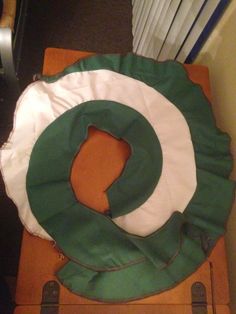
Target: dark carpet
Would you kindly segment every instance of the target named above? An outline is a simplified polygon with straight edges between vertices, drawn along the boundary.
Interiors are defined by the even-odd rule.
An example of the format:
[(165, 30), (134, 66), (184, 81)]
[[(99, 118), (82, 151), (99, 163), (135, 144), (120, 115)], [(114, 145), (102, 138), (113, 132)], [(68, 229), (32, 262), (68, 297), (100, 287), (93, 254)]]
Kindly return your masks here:
[[(42, 69), (44, 50), (48, 47), (54, 47), (98, 52), (99, 53), (124, 53), (132, 51), (132, 36), (131, 23), (132, 11), (131, 0), (46, 0), (42, 1), (34, 0), (29, 1), (19, 70), (18, 74), (20, 81), (21, 90), (32, 81), (32, 78), (35, 73), (40, 73)], [(12, 201), (6, 196), (5, 188), (1, 176), (0, 185), (0, 275), (9, 276), (16, 276), (18, 267), (22, 230), (22, 226), (18, 217), (16, 208)], [(15, 107), (16, 99), (7, 88), (2, 80), (0, 83), (0, 146), (5, 142), (12, 128), (13, 114)]]
[(132, 51), (132, 34), (131, 23), (132, 11), (131, 0), (58, 0), (46, 0), (42, 1), (32, 0), (29, 6), (27, 23), (20, 70), (21, 80), (23, 86), (32, 80), (32, 74), (41, 72), (43, 60), (44, 51), (46, 47), (52, 47), (91, 51), (101, 53), (123, 53)]

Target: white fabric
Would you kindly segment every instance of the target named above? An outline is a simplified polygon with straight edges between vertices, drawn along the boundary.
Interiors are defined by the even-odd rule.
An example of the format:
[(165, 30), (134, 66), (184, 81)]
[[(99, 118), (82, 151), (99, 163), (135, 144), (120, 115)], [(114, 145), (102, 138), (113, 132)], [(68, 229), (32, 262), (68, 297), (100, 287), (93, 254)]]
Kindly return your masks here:
[(12, 198), (19, 210), (19, 215), (24, 225), (29, 231), (46, 239), (51, 238), (39, 225), (31, 211), (26, 192), (26, 176), (31, 152), (35, 142), (44, 129), (58, 117), (66, 111), (81, 103), (92, 100), (111, 100), (130, 106), (142, 114), (154, 128), (160, 142), (163, 155), (163, 165), (161, 177), (154, 191), (144, 204), (130, 213), (114, 219), (116, 224), (128, 232), (142, 236), (147, 236), (162, 226), (170, 217), (174, 211), (183, 212), (193, 195), (197, 185), (194, 153), (189, 128), (185, 119), (179, 110), (161, 94), (144, 83), (121, 74), (107, 70), (98, 70), (94, 71), (70, 73), (53, 83), (37, 82), (30, 85), (24, 92), (18, 102), (15, 115), (14, 129), (8, 141), (2, 148), (0, 161), (8, 195)]

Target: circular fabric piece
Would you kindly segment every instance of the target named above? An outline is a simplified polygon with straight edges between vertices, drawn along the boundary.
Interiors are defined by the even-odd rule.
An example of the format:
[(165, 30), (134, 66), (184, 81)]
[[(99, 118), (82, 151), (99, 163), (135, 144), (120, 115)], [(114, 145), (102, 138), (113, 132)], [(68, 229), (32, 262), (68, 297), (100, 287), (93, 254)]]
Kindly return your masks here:
[[(82, 104), (68, 111), (61, 116), (45, 130), (36, 143), (32, 152), (27, 177), (27, 189), (31, 206), (40, 224), (43, 226), (45, 221), (53, 215), (63, 211), (69, 211), (70, 206), (80, 205), (76, 198), (72, 189), (68, 188), (70, 185), (70, 174), (73, 161), (79, 150), (81, 145), (86, 138), (89, 126), (94, 126), (107, 132), (119, 139), (122, 139), (129, 143), (132, 149), (132, 154), (128, 161), (122, 174), (109, 188), (107, 192), (111, 217), (117, 217), (121, 215), (126, 214), (141, 205), (152, 194), (160, 176), (162, 168), (162, 154), (160, 145), (155, 132), (146, 119), (136, 111), (126, 106), (110, 101), (91, 101)], [(48, 211), (48, 206), (45, 206), (45, 202), (50, 204), (50, 211)], [(83, 217), (77, 223), (83, 223)], [(140, 135), (136, 136), (139, 131)]]
[[(173, 233), (176, 239), (165, 254), (165, 258), (169, 261), (178, 249), (180, 239), (178, 226), (182, 225), (182, 219), (180, 215), (176, 215), (162, 228), (148, 238), (138, 238), (120, 230), (109, 218), (86, 207), (77, 200), (70, 185), (70, 171), (73, 160), (87, 135), (88, 126), (93, 125), (110, 133), (116, 137), (121, 138), (128, 142), (132, 148), (132, 154), (120, 178), (109, 188), (108, 193), (111, 215), (122, 214), (124, 210), (128, 211), (137, 205), (140, 195), (142, 203), (154, 188), (160, 175), (162, 166), (162, 157), (159, 142), (154, 131), (145, 118), (132, 109), (118, 103), (101, 101), (92, 101), (80, 105), (68, 111), (62, 115), (43, 132), (34, 146), (31, 156), (27, 177), (27, 191), (31, 207), (38, 221), (60, 245), (67, 256), (73, 256), (86, 266), (98, 270), (110, 270), (122, 268), (128, 265), (139, 263), (143, 258), (143, 253), (136, 246), (141, 247), (150, 242), (150, 248), (145, 250), (153, 259), (157, 259), (156, 264), (162, 267), (164, 263), (161, 258), (155, 257), (156, 252), (152, 252), (151, 246), (160, 244), (160, 248), (163, 240), (168, 238), (168, 234)], [(70, 235), (80, 232), (80, 236), (75, 241), (71, 241)], [(88, 236), (89, 232), (89, 256), (87, 252), (87, 243), (83, 240)], [(64, 237), (65, 223), (69, 228), (68, 236)], [(110, 251), (108, 260), (106, 257), (106, 251)], [(101, 252), (92, 258), (93, 252)], [(116, 250), (112, 249), (116, 242)], [(139, 131), (141, 136), (136, 136)]]
[[(164, 224), (176, 210), (183, 212), (195, 192), (197, 184), (194, 152), (188, 125), (180, 110), (154, 89), (135, 79), (107, 70), (97, 70), (86, 72), (73, 72), (60, 78), (61, 79), (49, 84), (38, 82), (31, 85), (21, 97), (18, 103), (14, 134), (3, 152), (3, 161), (6, 165), (5, 169), (5, 179), (8, 183), (8, 192), (18, 206), (20, 216), (24, 224), (30, 232), (48, 239), (51, 238), (37, 222), (30, 208), (25, 187), (25, 178), (28, 167), (30, 154), (34, 144), (41, 132), (62, 113), (82, 102), (97, 99), (107, 99), (121, 103), (133, 108), (145, 117), (153, 127), (160, 142), (163, 156), (162, 173), (153, 195), (140, 207), (126, 215), (115, 218), (114, 222), (129, 233), (145, 236), (154, 232)], [(14, 188), (16, 180), (20, 186), (19, 193)], [(20, 169), (16, 176), (16, 168)], [(34, 101), (38, 105), (33, 105)]]
[[(25, 197), (20, 193), (22, 207), (25, 211), (24, 219), (33, 218), (28, 202), (24, 182), (32, 149), (39, 136), (46, 127), (68, 110), (68, 114), (78, 108), (70, 109), (80, 104), (93, 100), (107, 100), (131, 107), (144, 116), (153, 128), (159, 141), (162, 154), (162, 171), (158, 182), (151, 195), (137, 208), (130, 211), (130, 207), (113, 219), (92, 210), (82, 205), (68, 203), (68, 210), (61, 211), (52, 204), (47, 202), (47, 198), (41, 198), (48, 211), (42, 210), (40, 223), (54, 239), (70, 260), (57, 274), (60, 281), (73, 292), (93, 299), (114, 302), (132, 300), (150, 295), (172, 287), (196, 270), (209, 254), (216, 241), (224, 232), (225, 224), (234, 194), (234, 183), (227, 179), (232, 166), (232, 161), (229, 152), (229, 137), (216, 128), (209, 104), (199, 86), (190, 82), (182, 66), (172, 61), (158, 63), (152, 60), (129, 54), (125, 56), (111, 55), (90, 57), (75, 64), (56, 76), (44, 78), (45, 82), (38, 82), (26, 91), (19, 102), (15, 128), (19, 131), (11, 136), (11, 141), (4, 148), (1, 161), (4, 166), (4, 180), (8, 182), (8, 191), (14, 195), (13, 176), (18, 180)], [(17, 162), (22, 161), (17, 175)], [(38, 217), (39, 210), (32, 207)], [(37, 102), (37, 106), (32, 106), (32, 100)], [(66, 188), (71, 191), (71, 187), (69, 183)]]

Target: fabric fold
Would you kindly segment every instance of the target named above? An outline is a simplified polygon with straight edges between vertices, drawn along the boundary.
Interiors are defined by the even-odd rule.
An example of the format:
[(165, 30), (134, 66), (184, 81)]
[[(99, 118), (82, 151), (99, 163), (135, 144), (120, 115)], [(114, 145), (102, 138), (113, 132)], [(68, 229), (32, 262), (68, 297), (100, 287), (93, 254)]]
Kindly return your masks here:
[(97, 272), (73, 262), (69, 262), (57, 272), (57, 277), (61, 283), (76, 294), (87, 297), (91, 299), (112, 303), (119, 302), (126, 302), (152, 295), (165, 290), (167, 286), (170, 288), (175, 286), (190, 274), (194, 270), (196, 270), (206, 257), (201, 247), (188, 237), (183, 234), (182, 244), (179, 252), (176, 256), (165, 268), (161, 269), (156, 268), (154, 264), (148, 260), (117, 271), (101, 272)]

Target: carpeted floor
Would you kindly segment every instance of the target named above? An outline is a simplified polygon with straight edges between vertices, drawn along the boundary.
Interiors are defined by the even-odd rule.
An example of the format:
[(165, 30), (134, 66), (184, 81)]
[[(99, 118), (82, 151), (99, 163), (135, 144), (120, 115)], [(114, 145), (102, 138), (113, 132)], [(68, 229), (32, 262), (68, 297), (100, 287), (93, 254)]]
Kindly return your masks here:
[(21, 62), (20, 73), (23, 87), (31, 81), (33, 73), (41, 72), (44, 50), (47, 47), (52, 47), (73, 49), (98, 52), (99, 53), (123, 53), (132, 51), (132, 34), (131, 23), (132, 11), (131, 0), (59, 0), (45, 0), (43, 1), (31, 0), (29, 6), (27, 24)]
[[(22, 89), (32, 81), (33, 74), (41, 72), (43, 61), (44, 50), (48, 47), (53, 47), (92, 51), (100, 53), (124, 53), (132, 51), (132, 34), (131, 23), (132, 11), (131, 0), (53, 0), (46, 0), (42, 1), (34, 0), (30, 0), (29, 3), (19, 71), (20, 84)], [(22, 226), (18, 218), (16, 208), (12, 201), (6, 196), (4, 185), (1, 177), (0, 184), (0, 275), (9, 276), (16, 276), (17, 272), (20, 249)], [(0, 146), (7, 139), (12, 127), (13, 114), (15, 106), (16, 100), (6, 89), (4, 82), (0, 81)]]

